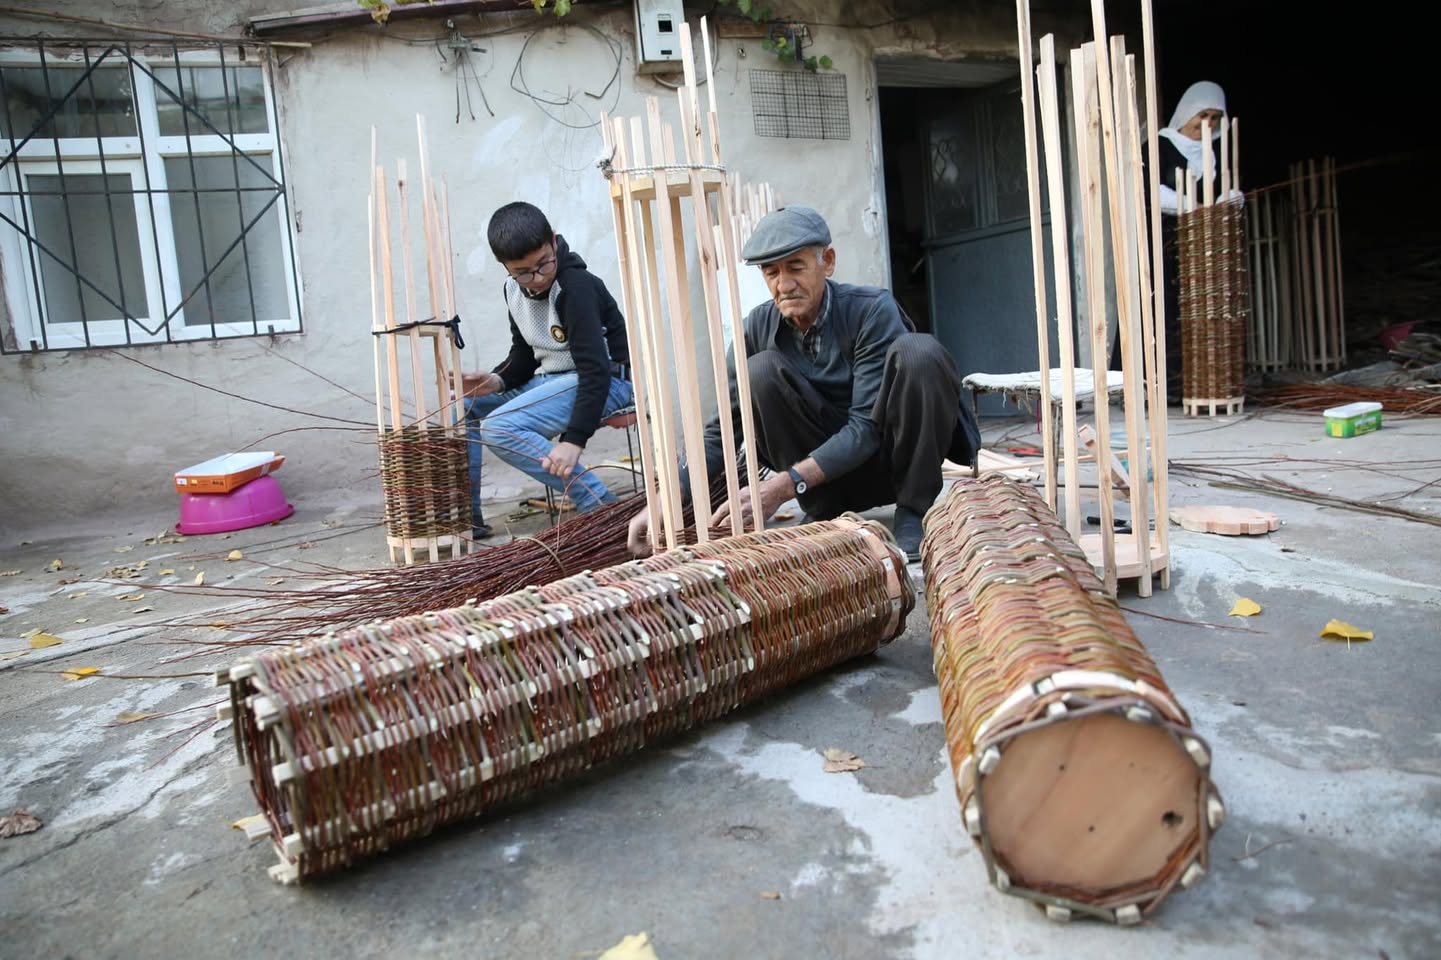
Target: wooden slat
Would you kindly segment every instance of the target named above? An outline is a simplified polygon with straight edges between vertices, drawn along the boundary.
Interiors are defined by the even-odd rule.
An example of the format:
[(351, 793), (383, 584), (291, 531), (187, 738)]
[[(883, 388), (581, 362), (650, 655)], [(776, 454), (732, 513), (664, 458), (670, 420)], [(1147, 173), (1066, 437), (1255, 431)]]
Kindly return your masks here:
[[(699, 189), (692, 182), (691, 171), (683, 169), (666, 170), (664, 177), (658, 178), (653, 174), (643, 174), (632, 177), (633, 188), (631, 194), (634, 199), (641, 201), (658, 199), (658, 187), (664, 187), (663, 193), (667, 198), (693, 197), (698, 189), (707, 194), (719, 191), (724, 178), (722, 172), (711, 169), (697, 170), (701, 184)], [(611, 186), (612, 197), (618, 194), (619, 186), (613, 182)]]
[[(664, 361), (666, 356), (660, 295), (660, 266), (656, 256), (655, 228), (651, 202), (640, 203), (640, 238), (644, 255), (646, 316), (649, 321), (643, 341), (647, 350), (647, 367), (651, 370), (655, 416), (659, 427), (655, 432), (657, 459), (657, 477), (661, 488), (667, 550), (678, 545), (684, 523), (678, 472), (668, 467), (679, 463), (676, 447), (676, 402), (670, 374), (671, 366)], [(643, 125), (641, 118), (631, 118), (633, 157), (635, 164), (643, 164), (646, 155)]]
[[(1052, 223), (1053, 273), (1056, 285), (1057, 325), (1058, 344), (1062, 383), (1061, 416), (1062, 461), (1064, 474), (1065, 525), (1073, 539), (1080, 539), (1082, 518), (1079, 500), (1078, 454), (1077, 445), (1074, 328), (1072, 306), (1065, 177), (1062, 162), (1064, 149), (1059, 118), (1057, 77), (1053, 34), (1048, 34), (1040, 40), (1040, 105)], [(1054, 449), (1054, 435), (1046, 433), (1046, 442)]]
[[(1149, 481), (1152, 497), (1140, 499), (1150, 506), (1149, 518), (1160, 518), (1166, 515), (1169, 493), (1167, 451), (1168, 415), (1165, 399), (1166, 360), (1161, 348), (1162, 338), (1153, 308), (1154, 302), (1151, 275), (1145, 256), (1149, 239), (1148, 230), (1138, 215), (1136, 222), (1139, 248), (1137, 262), (1141, 310), (1142, 344), (1149, 376), (1146, 380), (1145, 396), (1148, 416), (1153, 479)], [(1136, 104), (1136, 81), (1134, 58), (1128, 58), (1127, 81), (1129, 113), (1127, 148), (1130, 160), (1132, 209), (1139, 212), (1146, 209), (1139, 138), (1139, 117)], [(1157, 522), (1157, 541), (1162, 559), (1162, 590), (1169, 589), (1169, 533), (1163, 522)], [(1144, 463), (1132, 453), (1132, 463)], [(1133, 512), (1133, 528), (1137, 526)]]
[[(703, 421), (699, 405), (698, 368), (694, 351), (695, 339), (690, 305), (684, 294), (689, 290), (683, 238), (680, 233), (681, 221), (679, 198), (671, 198), (658, 180), (658, 195), (655, 202), (659, 232), (659, 252), (665, 272), (677, 385), (677, 399), (680, 407), (683, 442), (686, 455), (697, 541), (706, 543), (712, 514), (703, 437)], [(673, 164), (675, 155), (671, 126), (661, 123), (658, 100), (652, 96), (647, 103), (652, 156), (662, 156), (667, 164)]]
[[(1087, 43), (1072, 55), (1074, 101), (1077, 113), (1078, 171), (1081, 186), (1082, 230), (1092, 359), (1093, 381), (1096, 385), (1106, 384), (1107, 337), (1104, 268), (1104, 239), (1098, 166), (1101, 125), (1096, 73), (1097, 50), (1094, 44)], [(1102, 520), (1100, 568), (1105, 589), (1114, 596), (1116, 589), (1113, 494), (1109, 472), (1101, 469), (1098, 473), (1099, 510)], [(1093, 400), (1096, 429), (1103, 441), (1109, 437), (1108, 403), (1105, 390), (1096, 389)]]
[[(1028, 206), (1031, 231), (1031, 252), (1040, 378), (1040, 408), (1045, 468), (1044, 494), (1046, 502), (1053, 511), (1058, 508), (1056, 479), (1056, 450), (1052, 441), (1054, 412), (1050, 392), (1049, 316), (1044, 257), (1044, 226), (1042, 218), (1037, 145), (1035, 91), (1036, 78), (1032, 62), (1032, 43), (1028, 0), (1016, 0), (1021, 70), (1021, 84), (1027, 177)], [(1069, 368), (1070, 360), (1062, 365)]]
[[(726, 367), (719, 292), (716, 275), (719, 264), (715, 247), (715, 232), (706, 193), (702, 190), (699, 164), (703, 163), (704, 143), (698, 115), (699, 104), (696, 92), (692, 45), (688, 25), (683, 24), (680, 33), (680, 44), (685, 82), (684, 88), (678, 92), (685, 159), (689, 169), (692, 221), (695, 231), (711, 364), (724, 464), (723, 468), (729, 506), (731, 532), (736, 535), (744, 532), (742, 504), (727, 371)], [(724, 177), (720, 175), (718, 186), (723, 185)]]
[[(397, 161), (398, 170), (397, 177), (402, 273), (407, 322), (412, 324), (419, 320), (409, 227), (409, 207), (406, 164), (403, 158)], [(420, 364), (420, 338), (413, 326), (409, 331), (413, 397), (415, 408), (415, 424), (422, 427), (429, 419), (428, 407), (425, 401), (423, 381)]]
[[(394, 330), (396, 326), (394, 311), (393, 268), (392, 263), (388, 192), (384, 168), (378, 165), (374, 168), (377, 202), (377, 223), (380, 245), (381, 286), (386, 330)], [(383, 340), (387, 366), (388, 401), (390, 409), (390, 422), (392, 431), (400, 432), (403, 421), (398, 351), (399, 347), (393, 334), (388, 334), (378, 339)]]
[(377, 200), (375, 171), (377, 167), (377, 128), (371, 127), (370, 185), (367, 214), (368, 236), (368, 267), (372, 314), (371, 323), (377, 432), (384, 432), (384, 403), (382, 391), (381, 346), (379, 342), (383, 338), (375, 335), (380, 329), (380, 308), (377, 284), (376, 255), (376, 206)]
[[(652, 552), (659, 547), (671, 518), (668, 509), (664, 509), (656, 477), (656, 452), (653, 445), (649, 378), (653, 375), (648, 360), (648, 348), (644, 330), (647, 322), (645, 288), (641, 273), (643, 266), (636, 244), (634, 202), (628, 191), (628, 174), (616, 173), (614, 185), (620, 188), (612, 191), (612, 205), (622, 296), (632, 372), (632, 383), (640, 442), (642, 484), (648, 512), (651, 521), (648, 533)], [(622, 171), (628, 166), (624, 119), (603, 118), (602, 127), (606, 144)]]

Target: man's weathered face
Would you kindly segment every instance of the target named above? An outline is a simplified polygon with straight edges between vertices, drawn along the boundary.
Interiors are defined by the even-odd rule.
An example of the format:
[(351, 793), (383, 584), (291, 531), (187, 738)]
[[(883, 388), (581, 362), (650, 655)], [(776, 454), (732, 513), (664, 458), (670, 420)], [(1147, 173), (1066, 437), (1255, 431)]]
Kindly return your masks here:
[(549, 289), (555, 279), (557, 263), (554, 241), (541, 246), (524, 257), (513, 260), (500, 261), (508, 273), (525, 289), (533, 294), (540, 294)]
[(822, 252), (819, 247), (802, 249), (780, 260), (763, 264), (760, 268), (774, 300), (782, 316), (802, 327), (807, 327), (817, 319), (824, 300), (825, 280), (833, 274), (835, 263), (835, 250), (827, 246)]

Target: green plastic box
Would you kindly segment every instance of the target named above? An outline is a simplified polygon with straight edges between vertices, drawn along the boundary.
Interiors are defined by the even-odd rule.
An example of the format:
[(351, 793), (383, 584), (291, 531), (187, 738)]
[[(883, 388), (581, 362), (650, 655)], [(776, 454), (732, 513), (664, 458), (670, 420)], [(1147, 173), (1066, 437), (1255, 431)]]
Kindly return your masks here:
[(1379, 430), (1382, 422), (1382, 404), (1378, 402), (1354, 402), (1347, 405), (1326, 409), (1324, 413), (1326, 424), (1326, 432), (1328, 436), (1339, 438), (1348, 438)]

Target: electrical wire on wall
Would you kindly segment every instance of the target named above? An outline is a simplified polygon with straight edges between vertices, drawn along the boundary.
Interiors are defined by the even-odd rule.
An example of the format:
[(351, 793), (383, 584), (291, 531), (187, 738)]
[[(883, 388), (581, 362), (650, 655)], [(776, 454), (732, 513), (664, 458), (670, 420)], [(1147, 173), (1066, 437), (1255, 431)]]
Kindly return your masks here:
[[(460, 123), (462, 95), (471, 121), (477, 120), (471, 95), (472, 80), (486, 111), (493, 118), (495, 114), (489, 103), (472, 59), (472, 53), (486, 53), (487, 49), (466, 37), (456, 28), (444, 44), (451, 54), (447, 62), (454, 71), (456, 90), (456, 107), (455, 122)], [(440, 42), (436, 41), (437, 50), (440, 51)], [(453, 23), (447, 20), (447, 26), (453, 27)], [(446, 59), (443, 51), (441, 59)]]
[[(574, 129), (586, 129), (600, 125), (600, 117), (586, 108), (569, 88), (563, 97), (548, 91), (543, 96), (532, 92), (525, 76), (526, 59), (532, 44), (539, 35), (551, 26), (559, 26), (564, 33), (572, 25), (587, 31), (603, 43), (613, 56), (614, 66), (609, 78), (600, 92), (582, 91), (584, 95), (598, 102), (610, 97), (610, 103), (602, 108), (601, 112), (612, 113), (619, 101), (618, 80), (623, 59), (621, 44), (590, 24), (584, 23), (571, 24), (562, 22), (540, 27), (531, 32), (523, 44), (512, 72), (510, 83), (512, 89), (528, 98), (549, 118), (562, 126)], [(586, 120), (582, 123), (574, 122), (551, 108), (575, 108)], [(568, 42), (563, 34), (560, 43)]]
[[(552, 21), (531, 31), (522, 46), (511, 74), (511, 88), (528, 99), (551, 121), (542, 131), (540, 145), (551, 165), (563, 174), (562, 182), (569, 188), (579, 186), (581, 178), (592, 175), (595, 154), (599, 148), (601, 115), (614, 112), (620, 100), (620, 72), (624, 60), (621, 43), (590, 24)], [(577, 27), (602, 44), (612, 63), (608, 78), (599, 91), (568, 85), (563, 93), (545, 89), (532, 89), (529, 78), (537, 75), (537, 59), (548, 56), (569, 66), (583, 61), (580, 56), (555, 49), (570, 43), (571, 27)], [(543, 32), (559, 28), (549, 51), (539, 41)], [(547, 70), (544, 75), (555, 76), (559, 71)]]

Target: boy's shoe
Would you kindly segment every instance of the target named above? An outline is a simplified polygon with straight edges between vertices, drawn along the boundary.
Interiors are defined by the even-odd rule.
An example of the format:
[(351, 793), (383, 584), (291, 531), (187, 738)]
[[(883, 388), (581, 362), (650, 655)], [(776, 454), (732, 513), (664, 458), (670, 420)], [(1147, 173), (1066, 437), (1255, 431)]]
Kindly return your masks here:
[(920, 561), (920, 548), (923, 535), (923, 524), (921, 515), (907, 508), (898, 506), (895, 511), (893, 523), (894, 535), (898, 546), (905, 555), (909, 563), (916, 563)]

